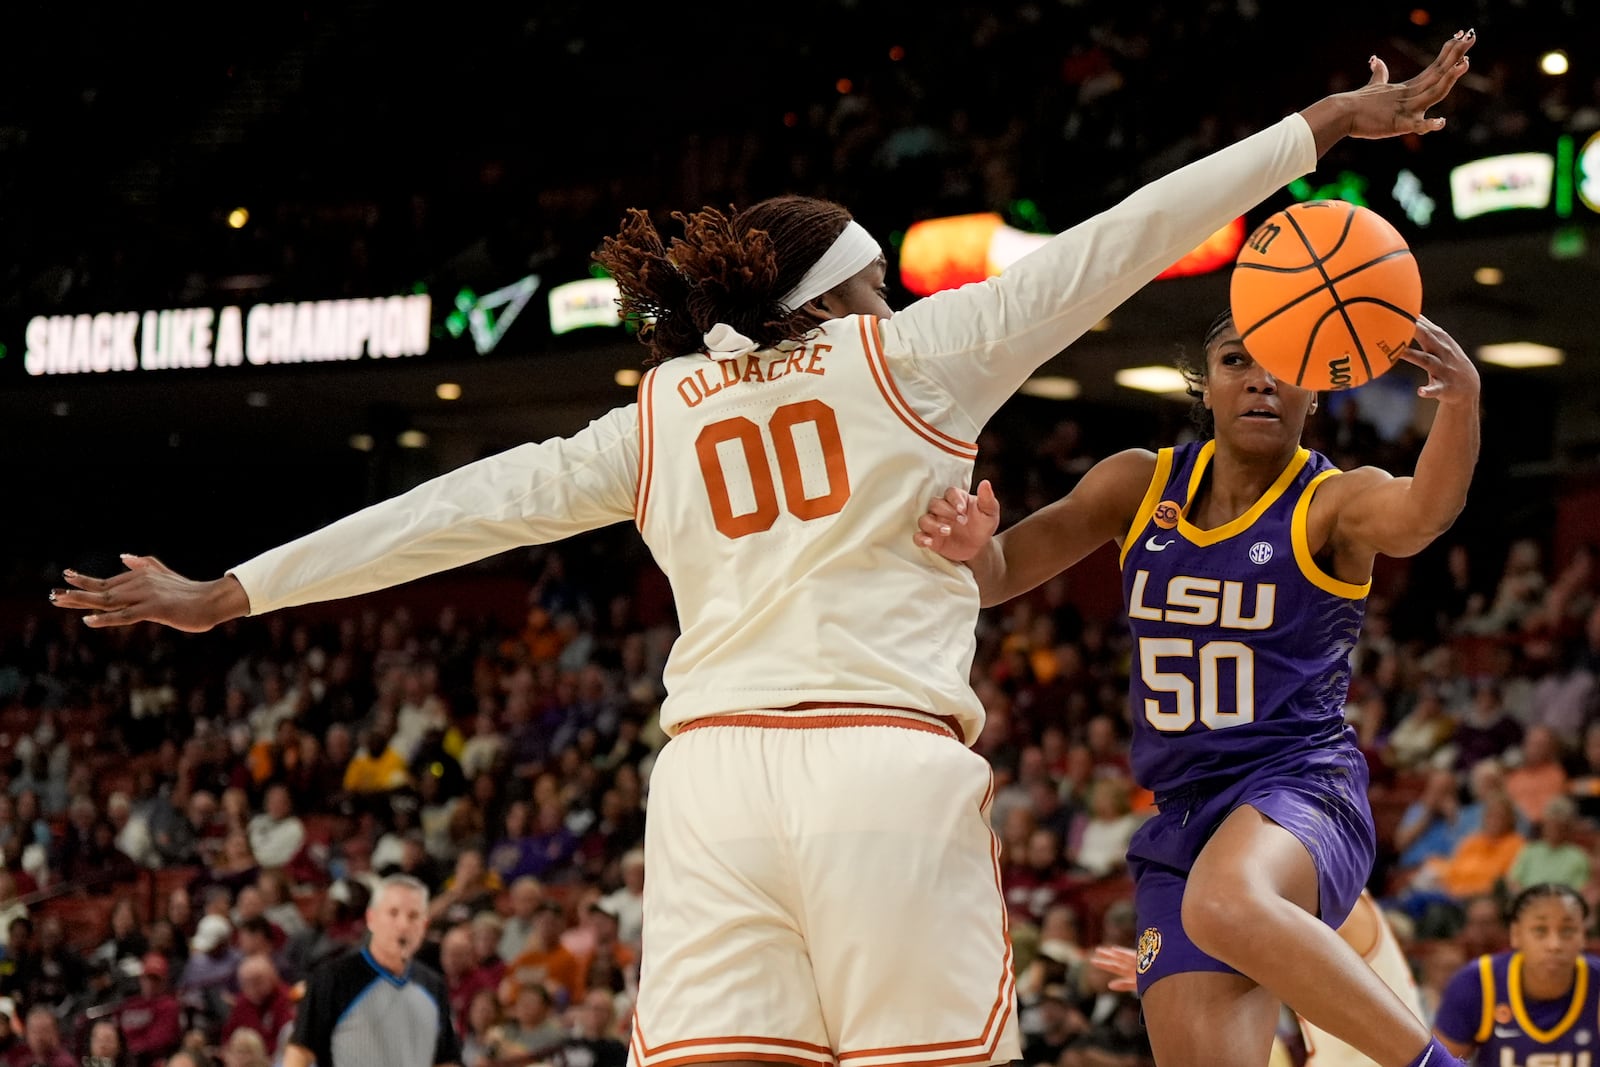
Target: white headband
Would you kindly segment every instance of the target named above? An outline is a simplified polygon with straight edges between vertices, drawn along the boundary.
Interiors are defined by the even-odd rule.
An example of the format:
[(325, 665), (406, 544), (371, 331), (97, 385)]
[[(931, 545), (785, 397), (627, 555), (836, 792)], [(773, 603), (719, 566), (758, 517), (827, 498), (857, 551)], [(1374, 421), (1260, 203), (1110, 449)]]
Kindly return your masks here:
[[(790, 311), (826, 293), (851, 277), (882, 256), (882, 249), (864, 228), (852, 219), (825, 253), (807, 271), (798, 284), (779, 300)], [(757, 348), (756, 343), (727, 324), (718, 322), (703, 337), (707, 353), (715, 358), (741, 355)]]
[(852, 219), (827, 251), (807, 271), (797, 285), (779, 300), (784, 306), (792, 310), (824, 294), (855, 275), (882, 255), (881, 248), (864, 227)]

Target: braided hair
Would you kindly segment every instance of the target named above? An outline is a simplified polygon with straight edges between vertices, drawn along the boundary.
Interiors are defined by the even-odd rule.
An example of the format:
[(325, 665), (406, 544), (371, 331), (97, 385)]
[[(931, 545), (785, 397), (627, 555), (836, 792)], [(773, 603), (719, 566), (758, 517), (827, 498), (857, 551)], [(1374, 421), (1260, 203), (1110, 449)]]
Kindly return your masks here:
[(670, 217), (682, 227), (682, 235), (665, 241), (649, 214), (630, 208), (615, 235), (606, 239), (593, 257), (619, 284), (621, 318), (637, 327), (639, 340), (648, 347), (647, 366), (702, 349), (703, 335), (717, 323), (726, 323), (764, 348), (786, 340), (799, 340), (816, 327), (815, 318), (800, 309), (787, 308), (780, 300), (827, 251), (852, 219), (849, 211), (832, 201), (793, 195), (766, 199), (742, 210), (725, 213), (709, 206), (691, 214), (676, 212)]
[(1507, 909), (1507, 920), (1511, 923), (1516, 922), (1527, 908), (1539, 900), (1554, 899), (1566, 899), (1577, 906), (1581, 918), (1586, 922), (1589, 916), (1589, 906), (1585, 898), (1576, 890), (1566, 884), (1550, 882), (1545, 882), (1529, 886), (1521, 891), (1510, 903)]

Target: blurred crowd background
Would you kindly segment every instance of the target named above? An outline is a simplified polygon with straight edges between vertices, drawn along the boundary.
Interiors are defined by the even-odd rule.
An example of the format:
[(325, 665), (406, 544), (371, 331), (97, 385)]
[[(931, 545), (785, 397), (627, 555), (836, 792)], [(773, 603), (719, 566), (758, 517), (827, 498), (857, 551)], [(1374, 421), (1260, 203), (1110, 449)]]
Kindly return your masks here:
[[(599, 4), (529, 12), (459, 8), (407, 17), (355, 0), (325, 7), (114, 9), (71, 55), (40, 48), (19, 56), (0, 116), (0, 315), (399, 291), (428, 278), (562, 265), (576, 274), (625, 206), (741, 202), (787, 190), (839, 198), (878, 233), (930, 215), (997, 209), (1024, 228), (1064, 228), (1155, 177), (1344, 84), (1303, 55), (1305, 11), (1246, 1), (1132, 5), (1083, 0), (977, 5), (815, 3), (777, 32), (730, 5), (636, 10), (624, 23)], [(5, 562), (0, 668), (0, 1056), (16, 1067), (97, 1062), (156, 1067), (179, 1052), (240, 1067), (277, 1062), (307, 970), (362, 937), (363, 910), (376, 878), (401, 870), (433, 889), (427, 960), (444, 971), (470, 1066), (622, 1067), (639, 959), (642, 840), (665, 656), (675, 634), (670, 588), (629, 528), (517, 552), (373, 597), (244, 620), (196, 637), (148, 627), (92, 632), (44, 602), (61, 566), (90, 570), (84, 530), (56, 531), (47, 507), (9, 516), (29, 550)], [(1520, 884), (1565, 880), (1600, 905), (1600, 594), (1591, 497), (1513, 498), (1516, 477), (1488, 454), (1468, 514), (1424, 555), (1379, 569), (1345, 710), (1371, 763), (1382, 854), (1371, 882), (1411, 959), (1430, 1010), (1455, 967), (1505, 943), (1501, 904)], [(973, 680), (989, 712), (978, 748), (992, 763), (1028, 1064), (1143, 1063), (1137, 1004), (1082, 963), (1093, 944), (1132, 945), (1137, 933), (1122, 851), (1151, 802), (1128, 778), (1127, 644), (1112, 558), (1103, 552), (1028, 596), (982, 613)], [(1361, 2), (1322, 16), (1315, 53), (1364, 59), (1379, 44), (1420, 64), (1457, 24), (1493, 28), (1495, 46), (1449, 106), (1454, 135), (1489, 151), (1524, 143), (1530, 132), (1600, 130), (1600, 68), (1581, 54), (1563, 81), (1537, 79), (1530, 58), (1577, 25), (1577, 4), (1488, 0), (1419, 10), (1372, 41)], [(1009, 522), (1066, 492), (1098, 457), (1188, 433), (1182, 410), (1140, 421), (1088, 405), (1017, 401), (982, 438), (978, 475), (994, 480)], [(310, 489), (262, 493), (255, 512), (175, 525), (158, 554), (233, 560), (268, 531), (305, 529), (326, 517)], [(1345, 403), (1318, 415), (1306, 441), (1339, 461), (1409, 471), (1422, 433)], [(93, 467), (52, 473), (62, 495), (93, 497)], [(239, 229), (217, 223), (240, 201), (257, 205)], [(160, 40), (159, 58), (120, 43)]]

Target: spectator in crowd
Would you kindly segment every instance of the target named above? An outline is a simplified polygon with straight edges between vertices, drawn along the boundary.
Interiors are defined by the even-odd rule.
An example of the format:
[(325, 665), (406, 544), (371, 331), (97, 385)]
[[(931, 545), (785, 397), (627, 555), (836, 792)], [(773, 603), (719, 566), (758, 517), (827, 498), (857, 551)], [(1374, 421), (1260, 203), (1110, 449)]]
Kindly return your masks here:
[(165, 866), (199, 866), (203, 861), (201, 843), (210, 836), (217, 817), (217, 802), (215, 796), (202, 788), (191, 793), (181, 814), (170, 805), (158, 807), (151, 829), (156, 851)]
[(559, 1048), (551, 1053), (551, 1062), (558, 1067), (625, 1067), (628, 1059), (627, 1046), (617, 1037), (615, 1007), (610, 994), (600, 990), (592, 990), (577, 1001), (570, 1012), (571, 1020), (569, 1035)]
[(256, 887), (260, 894), (263, 908), (262, 914), (289, 939), (304, 932), (308, 925), (299, 907), (292, 898), (289, 882), (280, 870), (263, 870), (257, 880)]
[(115, 1016), (116, 1024), (124, 1036), (128, 1052), (137, 1067), (153, 1067), (178, 1048), (183, 1037), (182, 1010), (179, 1000), (169, 989), (169, 964), (165, 956), (152, 952), (142, 958), (139, 971), (139, 993), (120, 1004)]
[(531, 876), (524, 876), (512, 882), (507, 893), (510, 913), (504, 922), (497, 953), (502, 960), (509, 963), (521, 954), (533, 929), (535, 912), (543, 899), (543, 889), (539, 881)]
[(497, 897), (504, 887), (498, 875), (485, 867), (483, 852), (474, 848), (461, 850), (456, 860), (454, 871), (430, 903), (429, 908), (430, 923), (452, 926), (467, 922), (478, 912), (493, 907)]
[(1512, 897), (1534, 884), (1553, 884), (1565, 886), (1581, 894), (1588, 884), (1591, 872), (1589, 856), (1586, 850), (1574, 840), (1576, 804), (1564, 794), (1550, 797), (1538, 825), (1538, 836), (1524, 844), (1506, 876), (1506, 890)]
[(1457, 723), (1450, 716), (1436, 687), (1425, 682), (1418, 689), (1411, 709), (1388, 734), (1383, 749), (1390, 764), (1401, 770), (1418, 769), (1429, 763), (1454, 734)]
[(1144, 820), (1131, 810), (1131, 779), (1118, 775), (1097, 779), (1090, 788), (1089, 813), (1081, 821), (1073, 857), (1074, 865), (1094, 877), (1102, 878), (1126, 870), (1126, 853), (1134, 832)]
[(77, 1060), (63, 1044), (57, 1019), (51, 1009), (39, 1004), (27, 1011), (23, 1042), (13, 1046), (7, 1054), (10, 1067), (78, 1067)]
[(640, 945), (643, 917), (643, 890), (645, 875), (644, 853), (642, 848), (630, 850), (621, 857), (617, 867), (623, 884), (602, 898), (601, 903), (618, 918), (617, 938), (625, 944), (636, 948)]
[(271, 1052), (261, 1034), (247, 1027), (234, 1030), (224, 1041), (221, 1053), (221, 1060), (223, 1067), (271, 1067), (274, 1061)]
[(1468, 705), (1461, 714), (1451, 741), (1455, 751), (1455, 769), (1465, 772), (1483, 760), (1498, 760), (1521, 741), (1523, 730), (1502, 704), (1500, 683), (1492, 679), (1479, 681)]
[(305, 829), (301, 820), (294, 814), (289, 788), (283, 784), (273, 784), (266, 790), (263, 813), (253, 817), (248, 824), (247, 837), (254, 860), (264, 868), (280, 868), (288, 865), (305, 843)]
[(480, 990), (474, 997), (470, 1005), (465, 1027), (465, 1036), (462, 1042), (462, 1067), (481, 1067), (500, 1058), (500, 1050), (495, 1040), (496, 1032), (503, 1020), (496, 990)]
[(475, 958), (470, 925), (463, 923), (449, 928), (441, 938), (438, 946), (439, 966), (449, 998), (452, 1015), (459, 1026), (464, 1026), (469, 1018), (471, 999), (481, 990), (496, 988), (500, 973), (496, 968), (480, 966)]
[(87, 1054), (82, 1067), (131, 1067), (123, 1036), (115, 1019), (100, 1019), (93, 1023), (89, 1031)]
[(276, 1053), (281, 1039), (293, 1022), (295, 1007), (288, 988), (283, 982), (271, 957), (263, 954), (252, 954), (242, 958), (237, 970), (238, 993), (222, 1026), (220, 1039), (225, 1045), (235, 1033), (242, 1029), (253, 1031), (264, 1045), (266, 1053), (271, 1056)]
[(1409, 876), (1430, 859), (1443, 859), (1452, 854), (1462, 839), (1477, 828), (1477, 824), (1469, 820), (1461, 803), (1461, 784), (1456, 772), (1448, 768), (1438, 768), (1428, 773), (1421, 793), (1405, 810), (1396, 829), (1392, 845), (1398, 852), (1397, 866), (1402, 874)]
[(220, 915), (207, 914), (199, 922), (190, 946), (192, 951), (179, 979), (177, 989), (186, 1004), (216, 1019), (224, 1018), (227, 1013), (227, 1001), (237, 990), (237, 971), (241, 956), (232, 943), (234, 929), (228, 919)]
[(94, 965), (109, 967), (115, 966), (126, 960), (139, 961), (149, 949), (148, 940), (141, 927), (138, 914), (132, 898), (120, 896), (112, 907), (108, 920), (108, 936), (89, 957), (89, 962)]
[(520, 988), (515, 1001), (510, 1008), (508, 1018), (491, 1031), (490, 1044), (496, 1059), (526, 1056), (536, 1059), (544, 1057), (564, 1043), (568, 1036), (568, 1031), (555, 1014), (550, 992), (542, 985), (532, 984)]
[(1568, 777), (1555, 734), (1548, 727), (1535, 725), (1527, 729), (1522, 739), (1520, 758), (1505, 774), (1505, 789), (1523, 822), (1534, 824), (1540, 821), (1551, 800), (1567, 791)]
[(576, 1001), (585, 992), (584, 972), (579, 960), (560, 942), (564, 923), (561, 906), (553, 901), (542, 901), (535, 909), (532, 929), (520, 953), (508, 962), (506, 974), (500, 988), (501, 1005), (514, 1004), (522, 986), (539, 984), (569, 1002)]

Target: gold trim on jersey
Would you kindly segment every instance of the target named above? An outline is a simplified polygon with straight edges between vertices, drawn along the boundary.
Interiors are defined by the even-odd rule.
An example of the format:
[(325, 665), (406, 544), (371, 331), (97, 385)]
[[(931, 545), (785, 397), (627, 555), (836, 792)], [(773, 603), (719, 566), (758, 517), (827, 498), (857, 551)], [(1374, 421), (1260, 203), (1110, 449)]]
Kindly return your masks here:
[(1480, 1025), (1475, 1036), (1475, 1044), (1482, 1046), (1491, 1036), (1494, 1023), (1493, 1017), (1496, 997), (1496, 985), (1493, 973), (1493, 957), (1487, 954), (1479, 957), (1479, 969), (1482, 1005)]
[(1138, 536), (1149, 522), (1151, 516), (1162, 498), (1170, 473), (1175, 449), (1169, 447), (1160, 449), (1157, 454), (1155, 467), (1146, 491), (1124, 539), (1119, 556), (1119, 566), (1125, 562), (1127, 555)]
[(1275, 481), (1245, 513), (1213, 529), (1202, 529), (1191, 524), (1187, 517), (1207, 468), (1213, 456), (1215, 439), (1204, 442), (1190, 476), (1185, 503), (1179, 516), (1177, 529), (1192, 543), (1203, 547), (1216, 544), (1249, 528), (1280, 497), (1309, 459), (1310, 453), (1303, 447), (1298, 449)]
[(1295, 507), (1291, 525), (1291, 538), (1294, 556), (1301, 572), (1312, 584), (1331, 594), (1352, 599), (1362, 599), (1368, 595), (1372, 582), (1370, 575), (1365, 583), (1358, 585), (1346, 582), (1325, 573), (1317, 564), (1309, 547), (1308, 514), (1314, 492), (1322, 482), (1341, 473), (1338, 469), (1330, 469), (1315, 476), (1305, 489)]
[(1508, 968), (1508, 995), (1513, 1016), (1520, 1027), (1529, 1038), (1543, 1044), (1549, 1044), (1565, 1034), (1576, 1022), (1587, 999), (1588, 969), (1584, 956), (1580, 954), (1575, 961), (1575, 978), (1571, 1001), (1565, 1015), (1551, 1030), (1546, 1031), (1538, 1029), (1527, 1014), (1523, 1000), (1521, 977), (1523, 955), (1519, 952), (1512, 956)]

